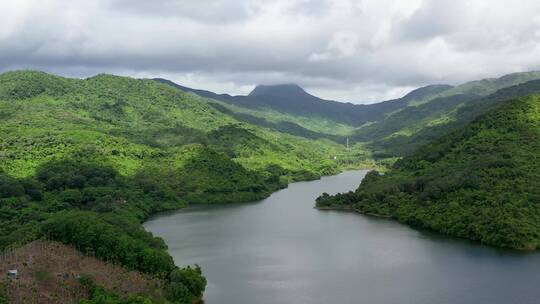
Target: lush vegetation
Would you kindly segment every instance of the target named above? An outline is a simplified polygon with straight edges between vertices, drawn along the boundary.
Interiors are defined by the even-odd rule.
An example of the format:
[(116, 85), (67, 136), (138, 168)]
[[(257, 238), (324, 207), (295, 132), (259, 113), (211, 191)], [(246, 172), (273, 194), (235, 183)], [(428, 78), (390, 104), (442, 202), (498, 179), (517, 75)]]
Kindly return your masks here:
[(397, 162), (391, 170), (383, 175), (373, 171), (368, 174), (356, 191), (332, 196), (325, 194), (317, 199), (318, 207), (349, 209), (364, 213), (391, 217), (414, 226), (497, 246), (521, 249), (537, 249), (540, 245), (540, 172), (540, 95), (533, 95), (503, 103), (502, 107), (489, 111), (465, 127), (424, 146), (412, 155)]
[(410, 106), (389, 115), (384, 119), (358, 129), (352, 139), (360, 141), (369, 142), (368, 146), (376, 158), (382, 158), (409, 155), (421, 146), (467, 124), (479, 115), (508, 99), (528, 95), (540, 91), (540, 80), (525, 81), (540, 78), (540, 72), (511, 74), (497, 79), (489, 79), (467, 83), (442, 92), (433, 98), (420, 103), (414, 103)]
[[(149, 215), (161, 211), (184, 207), (189, 204), (239, 202), (260, 199), (291, 181), (311, 179), (338, 172), (340, 165), (333, 157), (346, 149), (328, 139), (314, 140), (282, 133), (243, 122), (214, 108), (208, 100), (150, 80), (139, 80), (102, 74), (85, 80), (64, 78), (40, 72), (24, 71), (0, 74), (0, 235), (0, 249), (26, 243), (38, 238), (47, 238), (75, 246), (80, 251), (142, 273), (150, 274), (167, 282), (165, 289), (170, 301), (189, 304), (202, 296), (206, 283), (199, 267), (181, 269), (174, 265), (163, 241), (144, 231), (141, 224)], [(89, 303), (101, 303), (117, 296), (98, 289)]]
[(0, 286), (0, 304), (8, 304), (8, 300), (6, 296), (5, 295), (5, 286), (1, 285)]
[(152, 213), (162, 210), (185, 206), (185, 202), (177, 189), (171, 188), (167, 180), (156, 178), (149, 179), (147, 175), (137, 175), (131, 178), (121, 176), (113, 168), (98, 165), (80, 160), (75, 161), (57, 161), (46, 164), (39, 168), (34, 178), (15, 179), (4, 174), (0, 176), (0, 237), (0, 248), (28, 242), (40, 237), (59, 241), (73, 245), (82, 252), (94, 255), (100, 259), (121, 265), (129, 269), (157, 276), (168, 282), (168, 289), (177, 291), (168, 293), (171, 301), (190, 303), (201, 296), (205, 286), (205, 280), (199, 268), (189, 268), (179, 269), (166, 251), (167, 247), (161, 239), (155, 238), (143, 229), (140, 223)]
[(438, 95), (443, 97), (448, 96), (463, 94), (469, 95), (486, 96), (490, 95), (501, 89), (540, 79), (540, 72), (536, 71), (526, 72), (508, 74), (498, 78), (490, 78), (468, 82), (442, 92)]
[(153, 300), (147, 297), (141, 295), (137, 296), (130, 296), (126, 299), (112, 292), (106, 290), (102, 287), (96, 286), (91, 289), (89, 299), (85, 299), (80, 302), (80, 304), (153, 304), (154, 302)]
[[(206, 285), (206, 280), (201, 275), (201, 270), (198, 266), (194, 268), (175, 269), (170, 276), (170, 283), (167, 287), (167, 294), (169, 299), (175, 299), (182, 303), (194, 303), (198, 302)], [(81, 283), (89, 292), (89, 298), (81, 301), (81, 304), (150, 304), (158, 302), (143, 295), (132, 295), (127, 298), (124, 298), (113, 292), (107, 290), (101, 286), (97, 285), (91, 278), (84, 276), (79, 279)], [(194, 299), (193, 295), (197, 296)]]
[[(84, 287), (88, 290), (89, 294), (89, 298), (81, 301), (80, 304), (152, 304), (155, 302), (150, 298), (146, 297), (143, 295), (132, 295), (127, 298), (123, 298), (116, 294), (103, 288), (104, 287), (97, 285), (90, 277), (83, 276), (79, 280)], [(190, 303), (186, 301), (185, 303)]]
[(212, 99), (210, 104), (220, 111), (232, 116), (241, 121), (286, 133), (311, 139), (327, 139), (339, 143), (345, 143), (348, 136), (352, 143), (362, 143), (356, 146), (362, 148), (359, 153), (371, 153), (378, 160), (409, 155), (419, 147), (449, 132), (465, 125), (497, 103), (512, 97), (524, 96), (539, 91), (538, 81), (540, 72), (526, 72), (506, 75), (500, 78), (486, 79), (468, 82), (454, 87), (447, 85), (431, 85), (414, 90), (401, 98), (371, 105), (354, 105), (325, 101), (308, 94), (299, 87), (294, 85), (259, 86), (248, 96), (232, 96), (184, 87), (163, 79), (157, 81)]
[[(326, 139), (314, 140), (290, 135), (245, 123), (217, 110), (209, 104), (208, 100), (150, 80), (138, 80), (108, 75), (100, 75), (83, 80), (63, 78), (40, 72), (9, 72), (0, 75), (0, 131), (4, 135), (0, 139), (0, 167), (10, 175), (19, 177), (30, 176), (39, 165), (55, 159), (66, 159), (83, 156), (87, 159), (110, 164), (123, 175), (133, 175), (149, 164), (166, 164), (178, 167), (183, 147), (190, 144), (199, 144), (205, 147), (222, 144), (216, 131), (223, 129), (230, 134), (237, 131), (241, 137), (248, 130), (253, 140), (247, 148), (235, 144), (234, 160), (251, 170), (263, 170), (270, 165), (278, 165), (293, 176), (298, 172), (307, 170), (317, 177), (330, 171), (337, 172), (338, 168), (331, 160), (333, 155), (343, 150), (343, 146)], [(257, 145), (271, 141), (271, 144)]]

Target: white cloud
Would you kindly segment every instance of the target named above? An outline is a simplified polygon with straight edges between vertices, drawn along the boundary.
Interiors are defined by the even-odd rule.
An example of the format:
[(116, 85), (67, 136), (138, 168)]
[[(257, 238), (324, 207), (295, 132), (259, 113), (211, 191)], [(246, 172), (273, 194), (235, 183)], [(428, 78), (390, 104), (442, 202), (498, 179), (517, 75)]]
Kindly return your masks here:
[(395, 97), (405, 89), (432, 83), (457, 83), (479, 78), (540, 68), (540, 1), (522, 0), (516, 5), (497, 0), (211, 0), (204, 1), (184, 0), (107, 0), (19, 0), (15, 1), (0, 1), (0, 70), (19, 68), (34, 68), (75, 76), (86, 76), (97, 72), (166, 77), (196, 87), (231, 93), (244, 93), (258, 83), (296, 82), (323, 97), (369, 103), (377, 98)]

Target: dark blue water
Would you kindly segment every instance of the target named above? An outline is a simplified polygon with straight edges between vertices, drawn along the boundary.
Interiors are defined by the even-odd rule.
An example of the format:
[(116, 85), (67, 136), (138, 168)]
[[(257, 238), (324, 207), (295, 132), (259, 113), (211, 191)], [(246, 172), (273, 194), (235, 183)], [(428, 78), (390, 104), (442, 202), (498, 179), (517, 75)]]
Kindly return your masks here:
[(164, 238), (177, 265), (200, 264), (209, 282), (205, 297), (206, 304), (227, 303), (233, 304), (276, 303), (338, 303), (399, 304), (468, 303), (481, 304), (540, 303), (540, 255), (497, 250), (465, 241), (446, 238), (418, 231), (392, 221), (343, 212), (313, 210), (315, 198), (323, 192), (334, 193), (356, 189), (366, 171), (357, 171), (324, 178), (319, 181), (296, 183), (262, 201), (248, 204), (192, 208), (156, 217), (146, 223), (145, 227), (156, 235)]

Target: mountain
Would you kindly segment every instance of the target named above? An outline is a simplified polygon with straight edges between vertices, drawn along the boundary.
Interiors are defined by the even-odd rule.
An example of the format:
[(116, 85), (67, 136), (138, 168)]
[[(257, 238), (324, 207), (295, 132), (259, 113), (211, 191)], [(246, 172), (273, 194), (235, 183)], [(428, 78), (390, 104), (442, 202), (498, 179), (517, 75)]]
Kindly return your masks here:
[[(540, 78), (540, 72), (525, 72), (506, 75), (499, 78), (491, 78), (468, 82), (454, 87), (447, 85), (430, 85), (412, 91), (401, 98), (370, 105), (360, 105), (324, 100), (310, 94), (295, 84), (269, 85), (259, 85), (247, 96), (234, 96), (187, 88), (163, 79), (156, 80), (213, 100), (210, 104), (220, 111), (236, 118), (241, 121), (297, 136), (313, 139), (329, 139), (338, 143), (345, 143), (347, 136), (352, 143), (359, 143), (373, 151), (375, 157), (382, 158), (406, 155), (411, 153), (419, 146), (469, 122), (476, 116), (487, 110), (482, 104), (496, 99), (496, 94), (500, 90), (526, 83)], [(462, 109), (469, 109), (468, 104), (473, 104), (475, 109), (470, 110), (471, 115)], [(534, 92), (526, 88), (523, 92)], [(519, 90), (515, 96), (521, 96)]]
[(481, 115), (469, 124), (418, 149), (415, 153), (397, 162), (390, 171), (382, 175), (374, 171), (369, 173), (356, 191), (332, 196), (325, 194), (316, 200), (320, 208), (330, 208), (354, 210), (363, 213), (390, 217), (419, 228), (431, 230), (450, 235), (469, 239), (490, 245), (519, 249), (535, 249), (540, 247), (540, 205), (540, 109), (540, 93), (500, 103), (497, 107)]
[[(49, 160), (84, 155), (112, 165), (124, 175), (134, 174), (148, 164), (168, 162), (179, 163), (176, 156), (183, 147), (190, 144), (197, 144), (216, 150), (225, 150), (237, 162), (252, 170), (259, 170), (274, 164), (292, 174), (320, 175), (324, 170), (320, 165), (334, 167), (330, 159), (341, 147), (328, 141), (315, 141), (289, 135), (244, 123), (212, 107), (207, 100), (150, 80), (139, 80), (109, 75), (100, 75), (82, 80), (65, 78), (39, 72), (24, 71), (0, 74), (0, 129), (3, 135), (0, 139), (0, 167), (7, 173), (20, 177), (31, 175), (37, 167)], [(224, 136), (246, 140), (244, 145), (223, 145)]]
[(495, 79), (485, 79), (466, 83), (446, 90), (421, 102), (415, 101), (410, 102), (409, 106), (388, 115), (383, 119), (358, 129), (350, 138), (356, 141), (372, 141), (370, 146), (379, 157), (400, 156), (412, 153), (417, 147), (450, 131), (464, 125), (499, 101), (514, 97), (522, 96), (540, 91), (536, 81), (540, 76), (540, 72), (527, 72), (511, 74)]
[[(444, 85), (433, 85), (418, 89), (402, 98), (369, 105), (347, 103), (321, 99), (308, 93), (296, 84), (272, 85), (259, 85), (247, 96), (233, 96), (226, 94), (217, 94), (207, 91), (188, 88), (164, 79), (155, 79), (155, 80), (204, 97), (222, 101), (230, 105), (238, 106), (254, 110), (272, 110), (282, 114), (289, 114), (299, 119), (326, 120), (355, 127), (370, 122), (380, 120), (387, 114), (407, 106), (409, 102), (426, 98), (442, 92), (452, 87)], [(301, 126), (309, 130), (309, 126)]]
[(524, 72), (508, 74), (498, 78), (489, 78), (475, 81), (471, 81), (455, 87), (440, 94), (442, 96), (449, 96), (459, 94), (465, 94), (483, 96), (487, 96), (494, 93), (498, 90), (530, 81), (540, 79), (540, 71), (533, 71), (529, 72)]
[(414, 90), (410, 92), (401, 98), (399, 99), (404, 101), (408, 105), (415, 103), (419, 103), (425, 100), (428, 100), (433, 98), (436, 96), (453, 88), (454, 87), (450, 85), (440, 84), (436, 84), (432, 85), (428, 85)]
[(262, 105), (258, 106), (256, 99), (248, 96), (232, 96), (228, 94), (217, 94), (209, 91), (194, 89), (179, 85), (169, 80), (156, 78), (154, 80), (176, 88), (184, 92), (190, 92), (202, 97), (207, 98), (207, 102), (216, 109), (240, 121), (252, 124), (297, 136), (305, 137), (311, 139), (327, 138), (336, 141), (343, 141), (339, 135), (349, 132), (353, 127), (341, 124), (321, 118), (300, 117), (295, 114), (278, 112)]
[(296, 98), (300, 100), (307, 99), (312, 99), (316, 98), (316, 97), (308, 93), (303, 89), (299, 86), (295, 84), (282, 84), (280, 85), (258, 85), (247, 95), (252, 97), (259, 96), (271, 96), (291, 99)]
[[(460, 103), (456, 108), (454, 104), (436, 103), (429, 103), (408, 109), (397, 114), (391, 119), (385, 121), (387, 128), (394, 128), (390, 136), (389, 133), (374, 140), (369, 145), (370, 149), (374, 151), (375, 156), (401, 156), (411, 154), (419, 147), (446, 134), (467, 124), (483, 113), (509, 99), (525, 96), (540, 92), (540, 80), (534, 80), (521, 84), (501, 89), (494, 93), (486, 97), (469, 100), (467, 103)], [(423, 119), (418, 117), (436, 107), (442, 109), (434, 116), (435, 111), (430, 112), (430, 115), (425, 115)], [(409, 134), (400, 130), (395, 126), (402, 126), (406, 130), (412, 130)], [(409, 122), (408, 127), (403, 123)], [(417, 116), (412, 115), (413, 110)]]

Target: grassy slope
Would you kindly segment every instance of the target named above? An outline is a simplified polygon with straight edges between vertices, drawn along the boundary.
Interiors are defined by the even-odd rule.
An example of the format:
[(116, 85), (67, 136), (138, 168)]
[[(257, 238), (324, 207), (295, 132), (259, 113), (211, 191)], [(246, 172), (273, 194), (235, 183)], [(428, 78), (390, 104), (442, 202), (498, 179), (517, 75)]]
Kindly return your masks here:
[(318, 199), (318, 206), (352, 209), (361, 212), (393, 217), (402, 222), (450, 235), (466, 238), (491, 245), (521, 249), (537, 249), (540, 245), (540, 209), (538, 205), (540, 198), (540, 94), (508, 101), (502, 106), (483, 115), (467, 126), (423, 147), (412, 155), (397, 162), (393, 169), (385, 175), (370, 173), (356, 191), (331, 197), (325, 195)]

